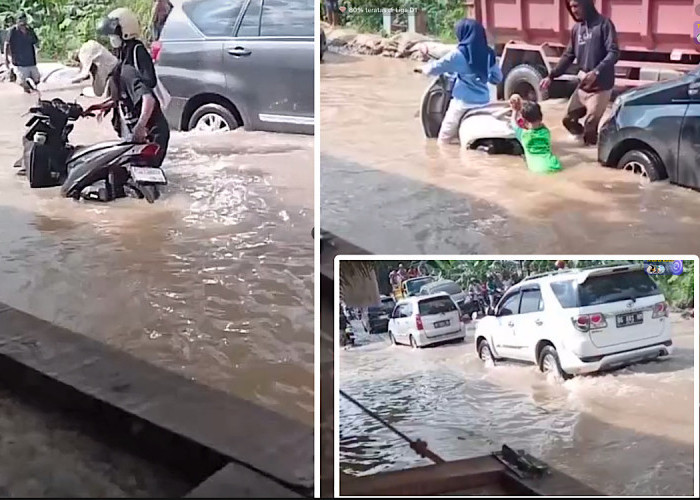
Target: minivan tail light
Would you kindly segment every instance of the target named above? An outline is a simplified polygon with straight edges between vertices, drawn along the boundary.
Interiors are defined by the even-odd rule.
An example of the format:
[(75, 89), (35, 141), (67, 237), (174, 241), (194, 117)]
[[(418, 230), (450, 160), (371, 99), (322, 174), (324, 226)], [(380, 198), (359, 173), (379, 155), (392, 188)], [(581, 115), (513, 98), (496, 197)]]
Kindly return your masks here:
[(417, 314), (415, 319), (416, 321), (416, 328), (419, 330), (424, 330), (424, 328), (421, 316)]
[(653, 309), (653, 313), (652, 318), (669, 317), (669, 312), (668, 303), (664, 301), (655, 304)]
[(151, 45), (151, 56), (154, 62), (158, 62), (160, 54), (162, 50), (162, 42), (158, 41), (154, 41)]
[(606, 322), (604, 314), (600, 313), (594, 313), (590, 314), (586, 314), (577, 316), (573, 320), (574, 325), (579, 331), (586, 332), (592, 329), (598, 329), (607, 327), (607, 322)]

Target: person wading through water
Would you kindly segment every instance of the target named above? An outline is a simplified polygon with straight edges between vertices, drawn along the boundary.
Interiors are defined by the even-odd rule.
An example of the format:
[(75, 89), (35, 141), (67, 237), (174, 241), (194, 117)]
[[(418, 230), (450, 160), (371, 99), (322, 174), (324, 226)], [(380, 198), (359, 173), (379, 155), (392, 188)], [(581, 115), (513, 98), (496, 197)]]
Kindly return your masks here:
[[(569, 42), (557, 65), (539, 84), (542, 89), (548, 89), (552, 80), (564, 74), (575, 60), (579, 67), (579, 84), (570, 99), (563, 123), (566, 129), (575, 136), (583, 136), (584, 145), (595, 145), (597, 141), (599, 123), (610, 100), (615, 80), (614, 66), (619, 57), (618, 39), (615, 26), (610, 19), (601, 15), (596, 9), (592, 0), (567, 0), (567, 9), (576, 23), (572, 28)], [(583, 125), (579, 122), (583, 117)]]
[(18, 82), (27, 94), (34, 89), (29, 82), (31, 80), (35, 88), (40, 82), (40, 74), (37, 67), (36, 54), (36, 48), (39, 44), (39, 40), (31, 26), (28, 23), (26, 13), (20, 13), (17, 17), (17, 22), (15, 26), (10, 29), (4, 44), (3, 50), (5, 55), (5, 62), (8, 68), (12, 65), (18, 78)]

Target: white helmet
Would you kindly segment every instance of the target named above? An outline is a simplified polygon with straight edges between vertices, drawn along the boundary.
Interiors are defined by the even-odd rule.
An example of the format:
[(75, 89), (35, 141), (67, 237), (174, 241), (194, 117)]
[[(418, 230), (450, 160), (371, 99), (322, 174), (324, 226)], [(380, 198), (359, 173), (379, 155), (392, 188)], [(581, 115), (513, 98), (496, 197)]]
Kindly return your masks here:
[(135, 39), (139, 37), (140, 33), (140, 27), (138, 18), (134, 12), (127, 8), (117, 8), (108, 14), (99, 24), (97, 30), (98, 34), (125, 40)]

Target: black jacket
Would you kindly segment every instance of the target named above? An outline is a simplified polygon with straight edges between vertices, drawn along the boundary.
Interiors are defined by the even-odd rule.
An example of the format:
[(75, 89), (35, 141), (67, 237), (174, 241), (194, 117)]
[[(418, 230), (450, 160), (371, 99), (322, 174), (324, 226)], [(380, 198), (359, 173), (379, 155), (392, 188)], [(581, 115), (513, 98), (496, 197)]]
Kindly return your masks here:
[[(598, 75), (594, 83), (586, 88), (582, 87), (580, 89), (593, 92), (613, 89), (615, 80), (614, 66), (619, 57), (618, 39), (615, 27), (611, 20), (601, 15), (590, 0), (578, 0), (586, 5), (586, 17), (575, 24), (571, 31), (571, 37), (568, 44), (557, 65), (550, 73), (550, 78), (555, 78), (561, 76), (575, 60), (583, 72), (597, 71)], [(574, 16), (569, 8), (570, 15)]]

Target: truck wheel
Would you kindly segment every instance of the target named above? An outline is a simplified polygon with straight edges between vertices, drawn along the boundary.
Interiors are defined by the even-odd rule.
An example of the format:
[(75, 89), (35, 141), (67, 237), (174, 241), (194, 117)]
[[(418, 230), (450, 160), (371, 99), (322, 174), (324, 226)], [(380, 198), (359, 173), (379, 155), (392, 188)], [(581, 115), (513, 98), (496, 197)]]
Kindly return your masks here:
[(618, 163), (617, 167), (622, 170), (626, 170), (641, 176), (643, 179), (647, 179), (652, 182), (667, 178), (667, 174), (662, 161), (656, 153), (650, 150), (632, 150), (625, 153)]
[(540, 82), (543, 78), (543, 74), (533, 66), (526, 64), (522, 64), (515, 67), (509, 71), (505, 79), (504, 86), (504, 97), (507, 101), (511, 95), (518, 93), (523, 99), (534, 101), (542, 101), (548, 99), (548, 92), (540, 89), (539, 86)]
[(552, 373), (558, 378), (564, 380), (572, 378), (573, 377), (562, 370), (556, 349), (550, 345), (547, 345), (541, 350), (538, 361), (541, 372), (547, 374)]

